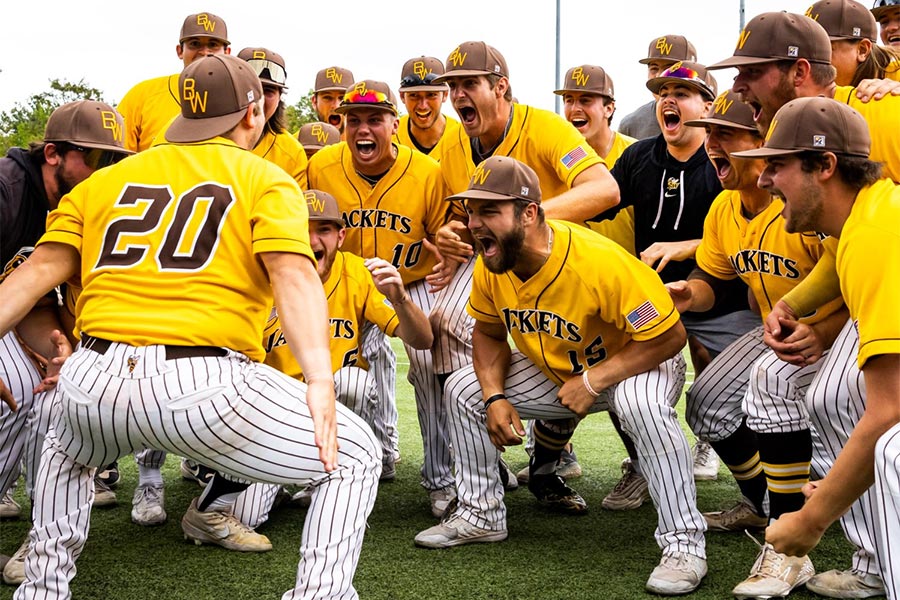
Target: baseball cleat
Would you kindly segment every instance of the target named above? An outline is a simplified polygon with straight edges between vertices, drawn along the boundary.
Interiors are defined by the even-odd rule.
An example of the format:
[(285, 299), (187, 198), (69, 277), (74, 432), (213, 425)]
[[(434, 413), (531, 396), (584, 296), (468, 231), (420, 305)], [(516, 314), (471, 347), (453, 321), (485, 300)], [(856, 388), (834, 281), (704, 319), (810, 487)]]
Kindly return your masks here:
[(101, 480), (108, 488), (113, 489), (117, 487), (120, 480), (120, 475), (117, 462), (114, 462), (98, 470), (95, 477)]
[(21, 506), (13, 499), (12, 487), (5, 492), (0, 500), (0, 519), (18, 519), (21, 515)]
[(415, 545), (427, 548), (445, 548), (473, 543), (486, 543), (504, 541), (508, 536), (507, 529), (499, 530), (491, 530), (478, 527), (467, 522), (456, 514), (452, 514), (437, 525), (420, 532), (414, 539)]
[(661, 595), (681, 595), (694, 591), (700, 584), (707, 571), (707, 561), (703, 558), (691, 554), (680, 552), (674, 552), (663, 556), (658, 566), (654, 568), (645, 586), (647, 591)]
[(519, 485), (516, 474), (511, 469), (505, 461), (501, 458), (499, 462), (499, 468), (500, 478), (505, 491), (512, 491), (518, 489)]
[(750, 504), (743, 500), (730, 509), (723, 511), (718, 511), (702, 513), (707, 522), (708, 531), (739, 532), (747, 530), (762, 531), (767, 527), (769, 521), (766, 517), (758, 515)]
[(204, 487), (211, 481), (216, 471), (189, 459), (183, 458), (181, 462), (181, 471), (182, 479), (196, 482), (202, 487)]
[(808, 582), (815, 573), (813, 565), (808, 557), (794, 557), (776, 552), (770, 544), (762, 544), (760, 553), (751, 569), (750, 576), (735, 587), (732, 592), (738, 600), (755, 599), (781, 598), (790, 594), (792, 590)]
[(584, 499), (575, 491), (567, 486), (564, 481), (558, 474), (549, 474), (533, 475), (530, 479), (528, 485), (529, 489), (543, 506), (561, 512), (572, 515), (581, 515), (587, 513), (588, 507)]
[(607, 496), (602, 499), (601, 507), (608, 510), (630, 510), (638, 508), (645, 502), (650, 499), (648, 484), (643, 476), (635, 471), (630, 458), (625, 458), (622, 463), (622, 476)]
[(184, 533), (185, 539), (192, 540), (197, 546), (206, 543), (218, 545), (230, 550), (245, 552), (264, 552), (272, 549), (271, 543), (267, 537), (256, 532), (239, 521), (233, 514), (214, 511), (201, 512), (197, 508), (197, 499), (195, 498), (182, 519), (182, 529)]
[(382, 463), (382, 470), (379, 479), (380, 482), (393, 482), (396, 477), (396, 469), (394, 461), (387, 461)]
[(861, 598), (880, 597), (885, 595), (885, 589), (882, 578), (877, 575), (865, 573), (855, 570), (831, 570), (813, 576), (806, 584), (807, 589), (819, 595), (831, 598)]
[(582, 476), (583, 472), (582, 468), (578, 462), (574, 450), (570, 442), (563, 450), (560, 456), (556, 469), (556, 473), (565, 480), (575, 479)]
[(693, 462), (693, 471), (694, 479), (699, 481), (704, 480), (717, 480), (720, 461), (718, 456), (712, 447), (709, 443), (701, 440), (697, 440), (692, 450)]
[(94, 507), (111, 507), (117, 505), (117, 500), (115, 492), (111, 489), (101, 480), (96, 477), (93, 479), (94, 483), (95, 492), (93, 504)]
[(29, 553), (30, 547), (30, 531), (24, 541), (13, 555), (9, 559), (2, 572), (2, 576), (3, 582), (9, 585), (19, 585), (25, 581), (25, 562)]
[(455, 487), (451, 485), (441, 489), (429, 491), (429, 496), (432, 515), (438, 518), (442, 518), (446, 512), (449, 505), (456, 497), (456, 492)]
[(133, 505), (131, 513), (131, 518), (134, 523), (144, 526), (152, 526), (161, 524), (166, 521), (167, 517), (164, 507), (164, 491), (163, 486), (149, 485), (139, 485), (135, 490), (133, 498)]

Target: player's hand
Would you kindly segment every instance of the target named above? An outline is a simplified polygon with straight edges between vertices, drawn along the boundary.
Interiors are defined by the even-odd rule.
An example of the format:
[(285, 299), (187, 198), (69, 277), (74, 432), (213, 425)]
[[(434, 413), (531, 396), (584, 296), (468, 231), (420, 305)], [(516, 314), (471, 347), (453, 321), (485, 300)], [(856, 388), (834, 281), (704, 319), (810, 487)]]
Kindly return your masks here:
[(577, 415), (581, 419), (585, 418), (591, 408), (596, 403), (596, 398), (589, 393), (583, 384), (581, 376), (575, 376), (568, 380), (560, 389), (558, 393), (558, 399), (563, 406)]
[(486, 424), (491, 442), (501, 452), (505, 451), (506, 446), (521, 445), (526, 432), (517, 412), (510, 402), (504, 398), (492, 403), (486, 410)]
[(327, 473), (338, 468), (337, 455), (338, 450), (334, 382), (329, 378), (322, 378), (307, 382), (307, 388), (306, 401), (312, 417), (314, 426), (314, 438), (320, 454), (320, 459)]
[(856, 96), (864, 103), (873, 100), (877, 100), (887, 95), (900, 95), (900, 82), (886, 79), (864, 79), (857, 85)]
[(446, 260), (455, 261), (462, 264), (468, 261), (475, 254), (472, 245), (463, 240), (463, 235), (468, 236), (468, 227), (463, 223), (452, 219), (442, 226), (438, 231), (435, 237), (436, 244), (440, 253)]
[(431, 274), (427, 275), (425, 281), (429, 285), (429, 293), (436, 293), (445, 288), (451, 281), (461, 262), (454, 260), (446, 260), (440, 252), (438, 248), (427, 239), (423, 239), (423, 246), (436, 257), (436, 262)]
[(697, 240), (685, 240), (677, 242), (658, 242), (654, 243), (640, 253), (640, 259), (647, 265), (652, 267), (656, 264), (656, 271), (661, 272), (671, 260), (680, 261), (693, 258), (695, 254), (698, 244)]
[(809, 500), (814, 495), (818, 488), (819, 481), (810, 481), (805, 484), (801, 490), (806, 500)]
[(819, 360), (828, 349), (814, 327), (803, 323), (789, 321), (782, 324), (783, 333), (787, 327), (793, 327), (792, 331), (781, 340), (773, 338), (769, 345), (780, 359), (791, 364), (799, 366), (805, 366), (813, 364)]
[(681, 280), (664, 284), (678, 312), (682, 314), (690, 310), (693, 303), (693, 293), (686, 280)]
[(13, 412), (17, 412), (17, 404), (13, 395), (11, 391), (7, 386), (4, 380), (0, 377), (0, 401), (4, 402), (9, 408)]
[(771, 342), (781, 340), (789, 335), (798, 321), (793, 309), (780, 299), (773, 307), (771, 311), (764, 321), (764, 342), (771, 347)]
[(33, 390), (34, 394), (50, 391), (57, 385), (61, 368), (65, 361), (72, 353), (72, 347), (67, 337), (60, 330), (54, 330), (51, 334), (50, 338), (53, 348), (53, 352), (50, 358), (47, 362), (46, 372), (40, 383)]
[(803, 556), (808, 554), (819, 542), (826, 529), (810, 521), (802, 510), (784, 514), (766, 528), (765, 538), (774, 548), (777, 552), (794, 556)]
[(391, 263), (381, 258), (376, 257), (364, 259), (364, 264), (371, 274), (376, 288), (392, 302), (402, 302), (407, 295), (399, 271)]

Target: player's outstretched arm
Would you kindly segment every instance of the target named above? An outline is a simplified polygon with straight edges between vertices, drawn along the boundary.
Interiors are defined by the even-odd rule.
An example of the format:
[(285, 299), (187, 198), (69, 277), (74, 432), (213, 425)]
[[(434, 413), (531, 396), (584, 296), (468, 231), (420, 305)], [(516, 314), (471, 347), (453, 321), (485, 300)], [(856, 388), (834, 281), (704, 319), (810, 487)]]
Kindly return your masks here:
[(299, 362), (308, 385), (306, 401), (313, 419), (316, 445), (320, 448), (320, 459), (328, 472), (337, 468), (337, 447), (335, 398), (330, 356), (328, 311), (324, 290), (313, 262), (307, 257), (298, 254), (278, 252), (267, 252), (260, 255), (268, 273), (273, 290), (275, 303), (285, 338), (292, 352)]
[(497, 397), (502, 397), (492, 402), (486, 410), (486, 425), (491, 441), (500, 451), (504, 451), (506, 446), (521, 444), (525, 433), (523, 426), (516, 410), (505, 398), (505, 382), (511, 360), (511, 350), (507, 340), (507, 330), (500, 324), (491, 324), (476, 320), (473, 331), (473, 363), (485, 400)]
[(397, 269), (390, 263), (383, 259), (375, 257), (364, 260), (364, 264), (371, 274), (376, 287), (391, 303), (397, 315), (399, 324), (395, 332), (404, 342), (417, 349), (426, 350), (431, 348), (434, 338), (429, 320), (422, 310), (412, 302), (403, 284), (402, 279)]
[(569, 190), (552, 198), (544, 199), (541, 204), (548, 219), (561, 219), (576, 223), (582, 223), (617, 205), (620, 199), (618, 185), (604, 164), (596, 164), (586, 169), (575, 177)]
[(694, 258), (696, 251), (700, 244), (701, 239), (694, 239), (675, 242), (657, 242), (652, 244), (640, 253), (640, 259), (646, 264), (651, 267), (655, 266), (656, 272), (661, 272), (667, 266), (670, 261), (682, 261)]

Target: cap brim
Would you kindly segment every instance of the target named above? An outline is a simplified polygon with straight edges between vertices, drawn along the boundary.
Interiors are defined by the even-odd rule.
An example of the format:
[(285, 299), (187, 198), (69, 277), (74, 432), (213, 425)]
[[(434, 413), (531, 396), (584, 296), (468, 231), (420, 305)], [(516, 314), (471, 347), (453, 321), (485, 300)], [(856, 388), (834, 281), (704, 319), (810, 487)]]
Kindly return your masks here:
[(762, 57), (740, 56), (736, 55), (712, 65), (706, 66), (707, 70), (713, 70), (729, 68), (754, 64), (758, 64), (788, 60), (782, 57)]
[(513, 201), (523, 199), (516, 196), (494, 192), (486, 190), (467, 190), (464, 192), (447, 197), (445, 201), (459, 200), (460, 201), (472, 199), (483, 200), (506, 201)]
[(678, 60), (669, 59), (660, 57), (648, 57), (639, 60), (638, 63), (647, 65), (652, 62), (662, 61), (668, 65), (675, 64)]
[(199, 118), (187, 118), (179, 114), (173, 121), (165, 133), (165, 139), (170, 142), (178, 143), (197, 142), (213, 138), (227, 132), (238, 124), (246, 112), (246, 106), (238, 112), (215, 117)]
[(187, 40), (192, 38), (207, 37), (210, 39), (219, 40), (223, 45), (228, 46), (230, 45), (230, 41), (224, 38), (213, 35), (191, 35), (183, 38), (179, 40), (179, 45), (183, 44)]
[(797, 154), (803, 152), (808, 149), (790, 149), (768, 148), (764, 147), (760, 148), (732, 153), (732, 156), (743, 158), (760, 158)]
[(703, 119), (696, 119), (683, 122), (685, 126), (698, 127), (704, 127), (710, 124), (750, 131), (759, 131), (755, 126), (747, 126), (723, 119), (709, 118), (705, 118)]
[(607, 94), (600, 92), (592, 90), (582, 89), (560, 89), (558, 90), (554, 90), (553, 94), (559, 95), (563, 95), (567, 93), (581, 93), (595, 95), (604, 97), (614, 101), (613, 97)]
[(337, 224), (341, 227), (344, 227), (344, 223), (341, 218), (329, 217), (322, 215), (315, 216), (311, 215), (308, 217), (308, 221), (329, 222)]
[(481, 76), (495, 74), (485, 70), (452, 70), (432, 80), (436, 83), (446, 83), (450, 78), (462, 77)]
[(129, 155), (134, 154), (135, 152), (124, 147), (111, 144), (105, 144), (92, 141), (85, 141), (74, 139), (57, 140), (45, 139), (42, 141), (53, 143), (65, 142), (79, 147), (109, 151)]
[(354, 103), (352, 104), (340, 105), (333, 110), (334, 113), (341, 114), (345, 114), (355, 109), (363, 109), (367, 108), (372, 109), (378, 109), (390, 112), (396, 116), (398, 113), (396, 109), (393, 105), (384, 103)]
[(398, 90), (400, 92), (423, 91), (449, 91), (449, 86), (445, 84), (441, 85), (417, 85), (405, 87), (399, 87)]

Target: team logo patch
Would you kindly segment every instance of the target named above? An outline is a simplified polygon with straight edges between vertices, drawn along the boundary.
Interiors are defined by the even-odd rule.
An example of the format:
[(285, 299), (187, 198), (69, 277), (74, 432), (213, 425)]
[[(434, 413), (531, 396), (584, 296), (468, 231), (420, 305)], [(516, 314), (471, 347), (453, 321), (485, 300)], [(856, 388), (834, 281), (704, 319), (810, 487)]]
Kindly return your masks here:
[(562, 164), (568, 169), (570, 169), (581, 160), (587, 157), (587, 153), (582, 146), (578, 146), (569, 152), (561, 158)]
[(787, 51), (787, 56), (790, 57), (795, 58), (799, 56), (799, 48), (796, 46), (788, 46)]
[(626, 318), (633, 328), (634, 330), (638, 330), (645, 325), (649, 323), (660, 315), (660, 314), (651, 301), (648, 300), (642, 304), (627, 315)]
[(15, 256), (10, 259), (5, 266), (3, 271), (0, 275), (0, 282), (7, 277), (29, 257), (34, 250), (34, 247), (27, 246), (19, 249)]
[(853, 37), (862, 37), (861, 32), (861, 28), (857, 27), (853, 27), (852, 31), (853, 33)]
[(826, 139), (825, 135), (813, 135), (813, 146), (817, 148), (824, 148), (826, 145)]

